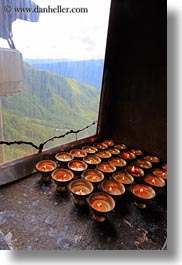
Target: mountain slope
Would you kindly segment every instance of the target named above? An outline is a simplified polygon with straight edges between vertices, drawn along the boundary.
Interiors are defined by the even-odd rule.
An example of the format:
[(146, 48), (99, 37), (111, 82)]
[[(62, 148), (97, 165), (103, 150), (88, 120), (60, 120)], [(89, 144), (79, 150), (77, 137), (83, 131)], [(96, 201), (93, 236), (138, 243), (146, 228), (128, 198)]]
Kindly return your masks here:
[[(18, 140), (31, 141), (38, 145), (48, 139), (56, 135), (60, 135), (71, 129), (77, 130), (90, 124), (96, 119), (97, 121), (99, 101), (99, 94), (96, 88), (72, 79), (62, 77), (62, 76), (45, 71), (38, 70), (25, 63), (25, 79), (23, 83), (23, 91), (10, 97), (3, 97), (2, 102), (4, 130), (4, 140), (11, 141)], [(13, 156), (17, 153), (20, 154), (20, 147), (12, 146), (5, 149), (7, 150), (14, 149)], [(28, 146), (21, 146), (23, 156), (26, 152), (30, 152)], [(86, 134), (95, 133), (95, 128), (91, 128)], [(65, 141), (73, 140), (76, 136), (69, 136)], [(12, 159), (15, 157), (10, 157), (10, 151), (5, 151), (8, 158)], [(48, 147), (57, 145), (59, 142), (53, 142)]]
[(72, 78), (91, 85), (92, 86), (96, 87), (99, 92), (101, 90), (104, 61), (103, 59), (93, 60), (74, 61), (66, 60), (68, 61), (63, 61), (56, 59), (37, 59), (29, 60), (31, 59), (26, 59), (27, 62), (38, 69), (51, 71), (51, 72), (59, 74), (65, 77)]

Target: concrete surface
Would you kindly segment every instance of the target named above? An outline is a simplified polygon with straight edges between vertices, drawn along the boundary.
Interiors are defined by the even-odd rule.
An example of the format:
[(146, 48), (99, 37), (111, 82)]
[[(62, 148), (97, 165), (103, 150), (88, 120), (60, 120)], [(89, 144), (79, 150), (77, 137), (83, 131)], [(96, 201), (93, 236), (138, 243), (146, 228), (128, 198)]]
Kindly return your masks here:
[(31, 250), (114, 250), (118, 249), (123, 250), (157, 250), (162, 249), (167, 237), (167, 218), (166, 191), (162, 194), (153, 199), (152, 204), (145, 209), (140, 209), (135, 206), (130, 195), (126, 192), (122, 199), (117, 204), (114, 210), (108, 216), (107, 220), (103, 223), (98, 223), (93, 220), (87, 205), (79, 207), (74, 204), (72, 195), (68, 191), (61, 195), (56, 191), (56, 187), (53, 181), (47, 185), (40, 182), (41, 176), (37, 173), (27, 178), (23, 179), (18, 182), (0, 188), (0, 249)]

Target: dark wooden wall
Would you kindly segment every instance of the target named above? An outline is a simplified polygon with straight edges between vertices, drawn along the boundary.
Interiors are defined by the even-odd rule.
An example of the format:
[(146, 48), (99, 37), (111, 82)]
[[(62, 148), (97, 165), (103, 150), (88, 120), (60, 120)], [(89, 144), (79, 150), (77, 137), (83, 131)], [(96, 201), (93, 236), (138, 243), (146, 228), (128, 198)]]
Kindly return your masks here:
[(111, 7), (111, 14), (109, 26), (107, 47), (106, 51), (104, 83), (101, 97), (100, 116), (98, 128), (99, 134), (102, 138), (111, 138), (118, 142), (123, 142), (129, 145), (157, 155), (166, 161), (167, 157), (167, 35), (167, 1), (161, 0), (154, 0), (150, 1), (142, 0), (113, 0)]

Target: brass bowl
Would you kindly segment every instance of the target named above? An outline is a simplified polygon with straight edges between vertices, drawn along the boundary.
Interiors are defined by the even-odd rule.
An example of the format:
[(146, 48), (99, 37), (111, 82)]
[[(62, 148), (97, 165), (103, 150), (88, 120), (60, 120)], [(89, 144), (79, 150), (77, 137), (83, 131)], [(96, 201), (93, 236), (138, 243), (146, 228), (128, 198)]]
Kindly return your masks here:
[(61, 153), (57, 153), (55, 156), (55, 158), (62, 168), (63, 167), (67, 167), (67, 163), (73, 160), (74, 159), (73, 155), (68, 152), (59, 152)]
[(40, 173), (42, 177), (42, 181), (45, 182), (51, 181), (51, 175), (53, 171), (57, 168), (57, 163), (51, 160), (41, 160), (43, 161), (39, 161), (36, 165), (36, 170)]
[(87, 154), (86, 151), (85, 151), (81, 149), (72, 149), (70, 152), (71, 155), (73, 155), (74, 159), (78, 160), (82, 160)]
[(115, 143), (114, 142), (113, 140), (105, 140), (101, 142), (109, 147), (113, 147)]
[(139, 167), (132, 165), (126, 167), (127, 172), (133, 176), (134, 177), (141, 177), (145, 175), (143, 174), (145, 174), (143, 169)]
[(88, 166), (89, 168), (93, 168), (100, 163), (101, 163), (101, 160), (98, 156), (94, 155), (88, 155), (84, 157), (83, 160)]
[(84, 179), (78, 179), (76, 180), (72, 180), (68, 185), (68, 187), (74, 198), (73, 200), (76, 205), (84, 205), (86, 201), (85, 200), (92, 192), (94, 188), (91, 182), (88, 181)]
[(166, 180), (167, 182), (167, 171), (161, 168), (162, 169), (158, 168), (156, 168), (152, 171), (152, 175), (153, 174), (158, 177), (160, 177)]
[(63, 168), (61, 169), (57, 169), (53, 171), (51, 175), (53, 180), (54, 180), (55, 184), (56, 182), (57, 188), (56, 186), (57, 191), (65, 191), (67, 190), (67, 186), (72, 179), (73, 179), (74, 175), (72, 171), (67, 169), (63, 169)]
[(121, 150), (125, 150), (129, 148), (124, 144), (117, 144), (113, 146), (115, 147), (114, 148)]
[(125, 160), (132, 160), (136, 158), (136, 155), (130, 151), (124, 151), (120, 152), (120, 155), (119, 156)]
[(166, 182), (163, 178), (159, 177), (156, 176), (151, 173), (150, 174), (146, 174), (143, 178), (144, 183), (152, 187), (155, 191), (157, 195), (161, 195), (165, 193), (166, 189), (165, 190)]
[(121, 171), (117, 171), (112, 174), (112, 178), (116, 181), (120, 183), (128, 186), (129, 185), (133, 183), (134, 181), (134, 180), (133, 176), (126, 171), (127, 170), (123, 170)]
[(83, 150), (88, 154), (95, 154), (98, 150), (98, 149), (92, 146), (83, 146), (82, 149)]
[(139, 167), (143, 169), (148, 169), (152, 168), (152, 163), (150, 161), (143, 159), (136, 159), (135, 161), (134, 159), (134, 164)]
[(103, 150), (100, 150), (98, 151), (94, 154), (102, 160), (103, 161), (101, 162), (106, 161), (110, 158), (111, 158), (112, 155), (110, 155), (112, 154), (107, 151)]
[(104, 192), (94, 192), (96, 193), (92, 193), (87, 199), (87, 202), (92, 213), (92, 216), (95, 221), (99, 222), (103, 222), (106, 220), (106, 216), (113, 210), (115, 206), (115, 202), (113, 198), (109, 195)]
[(104, 175), (104, 176), (108, 177), (112, 175), (116, 170), (116, 167), (111, 164), (108, 162), (103, 162), (101, 163), (96, 166), (97, 170), (101, 171)]
[(106, 150), (108, 147), (106, 144), (102, 143), (94, 143), (93, 146), (99, 150)]
[(130, 187), (131, 194), (133, 195), (134, 200), (134, 204), (139, 208), (146, 208), (148, 204), (150, 204), (152, 199), (156, 196), (156, 194), (155, 190), (151, 187), (145, 184), (132, 184)]
[(99, 183), (100, 184), (103, 180), (104, 178), (104, 174), (100, 171), (96, 169), (88, 169), (84, 171), (81, 176), (86, 180), (92, 183), (94, 187), (95, 189)]
[(68, 163), (68, 169), (72, 171), (74, 173), (75, 179), (77, 175), (79, 178), (80, 176), (83, 172), (85, 170), (89, 167), (88, 166), (84, 161), (78, 160), (73, 160), (69, 162)]
[(119, 157), (115, 157), (111, 158), (107, 161), (116, 167), (118, 169), (120, 169), (127, 165), (127, 162), (123, 159)]
[(159, 163), (160, 161), (160, 159), (156, 156), (150, 155), (148, 155), (144, 157), (144, 159), (152, 163)]
[(104, 180), (101, 184), (101, 188), (103, 191), (104, 192), (108, 194), (114, 198), (116, 200), (120, 199), (121, 197), (125, 192), (125, 186), (121, 183), (118, 182), (114, 180), (112, 180), (106, 179), (108, 180)]
[(136, 149), (132, 148), (131, 151), (133, 153), (137, 156), (141, 156), (145, 153), (141, 150), (139, 149)]
[(111, 157), (118, 156), (120, 154), (120, 150), (116, 148), (109, 148), (107, 151), (113, 156)]

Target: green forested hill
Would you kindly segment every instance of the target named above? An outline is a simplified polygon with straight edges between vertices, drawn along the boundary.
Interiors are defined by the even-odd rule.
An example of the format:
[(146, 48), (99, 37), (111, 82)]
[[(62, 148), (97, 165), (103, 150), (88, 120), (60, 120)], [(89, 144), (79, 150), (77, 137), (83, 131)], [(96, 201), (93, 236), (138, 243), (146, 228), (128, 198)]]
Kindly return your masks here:
[[(33, 142), (37, 145), (51, 137), (62, 134), (71, 129), (79, 129), (88, 125), (97, 119), (98, 113), (99, 99), (100, 95), (96, 88), (90, 86), (73, 79), (65, 78), (59, 75), (51, 73), (51, 72), (38, 70), (25, 63), (25, 77), (23, 84), (22, 92), (6, 97), (2, 97), (3, 120), (4, 134), (4, 140), (9, 141), (20, 140)], [(5, 147), (6, 160), (12, 159), (27, 154), (27, 152), (35, 151), (37, 150), (30, 150), (30, 146), (15, 146)], [(53, 142), (52, 146), (62, 143), (59, 139), (59, 143)], [(69, 136), (71, 141), (75, 136)], [(94, 134), (94, 128), (91, 128)], [(68, 138), (63, 141), (68, 141)], [(85, 132), (86, 135), (89, 132)]]
[(89, 84), (95, 87), (99, 92), (101, 89), (102, 81), (102, 77), (104, 65), (104, 61), (103, 59), (89, 60), (80, 60), (74, 61), (76, 60), (56, 59), (25, 59), (29, 64), (41, 70), (47, 70), (57, 74), (59, 74), (65, 77), (67, 77), (78, 80), (81, 82)]

